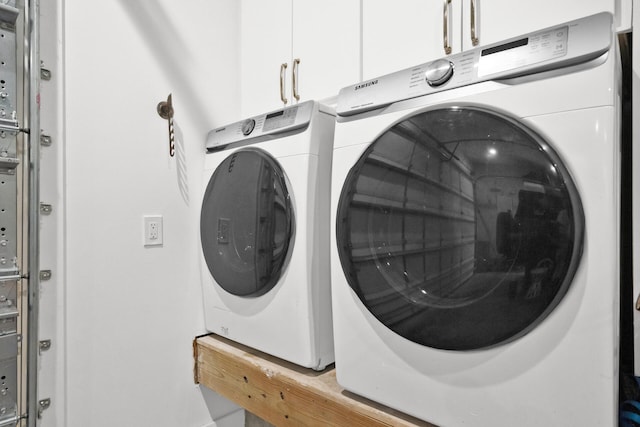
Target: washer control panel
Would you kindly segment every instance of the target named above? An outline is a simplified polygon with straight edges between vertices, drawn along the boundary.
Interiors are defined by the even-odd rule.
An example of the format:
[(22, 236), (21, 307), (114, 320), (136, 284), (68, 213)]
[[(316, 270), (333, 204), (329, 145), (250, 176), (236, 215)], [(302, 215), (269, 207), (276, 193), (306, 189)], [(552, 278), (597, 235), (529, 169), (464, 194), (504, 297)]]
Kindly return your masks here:
[(256, 123), (254, 119), (248, 119), (243, 122), (241, 127), (242, 133), (242, 134), (246, 136), (250, 135), (253, 131)]
[(427, 83), (431, 86), (439, 86), (445, 83), (452, 77), (454, 68), (454, 64), (446, 59), (440, 59), (426, 65), (425, 78)]
[(341, 116), (348, 116), (383, 107), (396, 102), (489, 80), (502, 80), (571, 66), (595, 59), (608, 52), (612, 45), (613, 31), (613, 19), (611, 14), (604, 12), (528, 34), (456, 54), (344, 88), (339, 92), (336, 113)]
[(480, 77), (528, 66), (556, 58), (564, 57), (567, 53), (567, 43), (569, 26), (554, 27), (554, 29), (538, 33), (509, 42), (488, 48), (481, 49), (478, 61), (478, 77)]
[(310, 122), (316, 103), (313, 101), (307, 101), (286, 108), (250, 118), (225, 126), (214, 129), (210, 131), (207, 138), (206, 147), (207, 151), (212, 151), (221, 149), (230, 144), (246, 141), (252, 139), (263, 138), (288, 132), (306, 127)]

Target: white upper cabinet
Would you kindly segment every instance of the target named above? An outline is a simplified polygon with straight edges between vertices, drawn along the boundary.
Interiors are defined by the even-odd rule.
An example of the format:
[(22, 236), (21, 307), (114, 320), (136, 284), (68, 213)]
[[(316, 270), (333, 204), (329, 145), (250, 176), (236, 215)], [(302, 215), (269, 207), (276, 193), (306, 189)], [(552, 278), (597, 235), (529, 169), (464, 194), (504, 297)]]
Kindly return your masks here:
[(363, 39), (362, 43), (363, 75), (364, 80), (396, 71), (478, 46), (489, 44), (578, 18), (604, 11), (615, 12), (617, 2), (623, 4), (629, 0), (547, 0), (525, 1), (501, 0), (399, 0), (391, 2), (386, 0), (364, 0), (362, 10)]
[(298, 0), (241, 0), (241, 53), (240, 58), (241, 82), (241, 113), (243, 117), (255, 115), (311, 99), (321, 99), (336, 95), (339, 88), (360, 81), (360, 0), (324, 0), (320, 1)]
[(624, 15), (630, 9), (629, 0), (540, 0), (534, 1), (488, 0), (242, 0), (240, 4), (240, 41), (241, 115), (245, 117), (263, 113), (310, 99), (323, 99), (336, 94), (343, 87), (476, 47), (493, 43), (592, 14), (604, 11), (615, 12), (619, 27), (628, 20)]
[[(257, 115), (281, 107), (279, 86), (281, 65), (285, 64), (290, 68), (291, 46), (291, 23), (292, 17), (291, 0), (242, 0), (240, 15), (240, 81), (241, 113), (242, 117)], [(288, 83), (287, 79), (282, 83)]]
[[(364, 0), (362, 8), (362, 39), (363, 80), (365, 80), (393, 72), (445, 56), (445, 41), (454, 53), (461, 49), (461, 7), (460, 0), (397, 0), (392, 2), (387, 0)], [(448, 35), (445, 40), (445, 30)]]
[(473, 49), (472, 36), (475, 27), (475, 34), (479, 41), (479, 45), (486, 45), (531, 32), (604, 11), (614, 14), (615, 10), (615, 0), (541, 0), (531, 1), (495, 0), (464, 0), (462, 4), (462, 29), (462, 50)]
[(319, 1), (293, 0), (293, 30), (292, 60), (300, 59), (297, 69), (297, 92), (302, 100), (321, 99), (336, 95), (341, 88), (360, 81), (360, 0), (323, 0)]

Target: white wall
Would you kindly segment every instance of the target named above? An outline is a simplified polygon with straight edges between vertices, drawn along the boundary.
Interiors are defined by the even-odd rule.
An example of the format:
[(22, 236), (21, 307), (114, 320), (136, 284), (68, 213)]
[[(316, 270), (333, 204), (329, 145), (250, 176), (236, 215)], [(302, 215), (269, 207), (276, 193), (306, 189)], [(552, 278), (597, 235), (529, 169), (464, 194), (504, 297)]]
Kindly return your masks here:
[[(198, 231), (200, 180), (206, 131), (238, 117), (238, 9), (235, 0), (111, 0), (105, 1), (57, 0), (61, 18), (59, 40), (43, 40), (43, 58), (57, 55), (51, 50), (60, 49), (60, 74), (53, 74), (61, 88), (57, 112), (43, 111), (43, 116), (59, 117), (59, 158), (51, 158), (62, 172), (46, 178), (56, 180), (53, 197), (61, 200), (59, 226), (61, 237), (42, 248), (60, 248), (56, 255), (61, 262), (56, 294), (58, 341), (64, 349), (43, 357), (43, 378), (47, 357), (60, 356), (63, 374), (56, 380), (64, 395), (50, 396), (54, 405), (41, 424), (61, 427), (140, 426), (166, 427), (211, 425), (216, 418), (240, 423), (242, 417), (227, 417), (236, 407), (213, 393), (193, 384), (192, 338), (204, 331), (200, 289)], [(168, 124), (158, 116), (155, 106), (172, 92), (178, 138), (175, 158), (168, 157)], [(164, 246), (143, 248), (142, 216), (150, 214), (164, 215)], [(53, 8), (51, 0), (43, 0), (43, 9)], [(42, 383), (41, 392), (47, 389), (48, 380)]]

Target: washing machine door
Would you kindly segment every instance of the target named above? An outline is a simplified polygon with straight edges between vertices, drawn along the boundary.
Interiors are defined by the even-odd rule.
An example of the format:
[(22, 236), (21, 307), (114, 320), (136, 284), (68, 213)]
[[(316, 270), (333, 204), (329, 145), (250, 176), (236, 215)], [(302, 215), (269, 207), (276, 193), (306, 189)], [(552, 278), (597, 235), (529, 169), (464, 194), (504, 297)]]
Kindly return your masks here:
[(284, 173), (277, 161), (264, 151), (251, 148), (236, 151), (225, 159), (215, 170), (207, 186), (202, 203), (200, 226), (202, 249), (207, 266), (216, 283), (226, 291), (234, 295), (246, 297), (257, 297), (271, 290), (278, 282), (287, 261), (293, 234), (293, 211)]
[(370, 145), (349, 173), (342, 191), (337, 212), (337, 238), (340, 261), (349, 284), (366, 308), (384, 325), (407, 339), (429, 347), (451, 350), (471, 350), (491, 347), (520, 337), (538, 325), (558, 304), (569, 288), (581, 257), (584, 231), (584, 214), (576, 188), (561, 160), (548, 143), (526, 126), (504, 115), (481, 108), (464, 107), (431, 110), (417, 114), (393, 126)]

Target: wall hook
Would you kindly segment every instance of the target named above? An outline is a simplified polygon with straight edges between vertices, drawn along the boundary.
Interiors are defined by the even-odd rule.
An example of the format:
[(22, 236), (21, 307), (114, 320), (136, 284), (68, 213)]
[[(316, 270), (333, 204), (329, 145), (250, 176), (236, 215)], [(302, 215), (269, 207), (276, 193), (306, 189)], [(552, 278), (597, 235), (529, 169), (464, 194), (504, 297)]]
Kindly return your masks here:
[(172, 96), (173, 95), (169, 94), (166, 101), (162, 101), (158, 103), (157, 107), (157, 111), (160, 117), (168, 121), (169, 139), (169, 153), (172, 158), (175, 154), (174, 133), (174, 129), (173, 118), (174, 110), (172, 104)]

